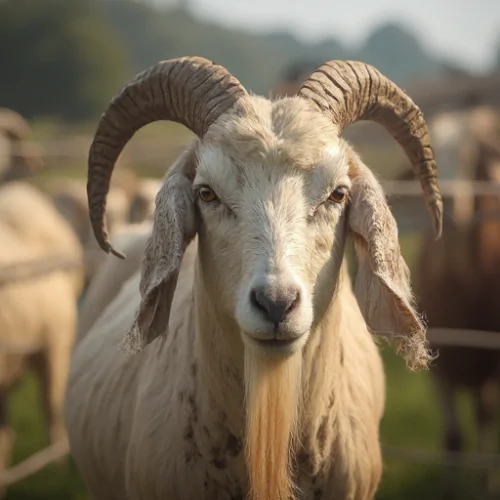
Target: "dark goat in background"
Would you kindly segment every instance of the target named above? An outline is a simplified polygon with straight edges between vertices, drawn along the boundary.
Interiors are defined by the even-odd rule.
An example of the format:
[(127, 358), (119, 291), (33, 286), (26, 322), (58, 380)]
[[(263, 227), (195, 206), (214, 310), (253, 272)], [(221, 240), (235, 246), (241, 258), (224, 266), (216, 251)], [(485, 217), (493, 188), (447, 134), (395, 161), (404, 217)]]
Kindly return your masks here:
[[(413, 274), (415, 278), (415, 289), (422, 311), (426, 317), (429, 328), (452, 328), (500, 332), (500, 196), (493, 194), (473, 195), (465, 190), (453, 198), (445, 209), (445, 225), (442, 238), (436, 241), (430, 233), (425, 235)], [(457, 409), (457, 391), (463, 389), (468, 390), (473, 399), (478, 437), (478, 447), (481, 452), (494, 451), (498, 443), (496, 438), (495, 414), (500, 383), (500, 351), (467, 347), (439, 347), (439, 355), (431, 372), (443, 410), (445, 427), (444, 444), (447, 451), (463, 451), (463, 440)], [(445, 134), (448, 141), (440, 142), (441, 130), (430, 128), (440, 172), (446, 172), (453, 177), (478, 181), (498, 182), (500, 191), (500, 126), (493, 110), (483, 107), (477, 107), (471, 111), (451, 114), (435, 126), (441, 125), (449, 127)], [(412, 174), (406, 172), (399, 176), (400, 180), (413, 178)]]

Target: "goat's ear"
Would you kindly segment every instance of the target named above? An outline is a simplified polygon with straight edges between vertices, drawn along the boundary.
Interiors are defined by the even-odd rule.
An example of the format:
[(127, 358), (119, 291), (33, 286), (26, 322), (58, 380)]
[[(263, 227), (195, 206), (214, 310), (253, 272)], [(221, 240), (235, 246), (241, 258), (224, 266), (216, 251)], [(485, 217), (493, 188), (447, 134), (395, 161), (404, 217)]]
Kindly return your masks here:
[(354, 241), (354, 245), (358, 260), (358, 269), (354, 289), (359, 305), (368, 327), (372, 332), (393, 338), (397, 345), (396, 351), (403, 356), (409, 368), (413, 370), (426, 367), (431, 358), (428, 350), (424, 324), (415, 309), (409, 279), (409, 270), (401, 254), (398, 238), (397, 224), (386, 202), (382, 188), (372, 173), (353, 152), (350, 157), (350, 176), (352, 181), (351, 202), (348, 211), (348, 222)]
[(124, 346), (129, 352), (138, 352), (158, 337), (167, 334), (171, 306), (185, 250), (197, 232), (197, 215), (194, 204), (194, 197), (191, 182), (195, 159), (194, 152), (189, 150), (187, 158), (183, 157), (172, 167), (172, 171), (166, 178), (156, 197), (156, 206), (152, 233), (145, 248), (140, 287), (142, 300), (133, 327), (126, 335)]

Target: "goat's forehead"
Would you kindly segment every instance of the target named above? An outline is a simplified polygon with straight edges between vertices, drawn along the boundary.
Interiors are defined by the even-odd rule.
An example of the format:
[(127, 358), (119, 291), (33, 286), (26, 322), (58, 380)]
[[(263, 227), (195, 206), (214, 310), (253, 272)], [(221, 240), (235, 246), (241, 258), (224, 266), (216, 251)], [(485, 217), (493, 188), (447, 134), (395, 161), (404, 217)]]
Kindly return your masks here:
[(302, 178), (305, 184), (317, 185), (328, 184), (340, 181), (348, 176), (348, 165), (346, 148), (341, 144), (323, 146), (317, 151), (313, 159), (299, 153), (295, 156), (281, 150), (279, 145), (275, 148), (258, 155), (236, 155), (224, 148), (210, 145), (199, 147), (197, 158), (197, 171), (195, 183), (207, 183), (215, 187), (223, 187), (235, 191), (242, 187), (280, 182), (280, 179)]
[(253, 97), (246, 102), (242, 112), (231, 114), (212, 126), (199, 149), (200, 168), (202, 172), (215, 169), (224, 171), (231, 166), (241, 172), (257, 169), (263, 171), (269, 169), (274, 172), (311, 172), (320, 169), (326, 165), (331, 166), (343, 161), (345, 145), (338, 137), (336, 128), (329, 119), (312, 108), (308, 102), (298, 98), (289, 98), (273, 102), (262, 98)]

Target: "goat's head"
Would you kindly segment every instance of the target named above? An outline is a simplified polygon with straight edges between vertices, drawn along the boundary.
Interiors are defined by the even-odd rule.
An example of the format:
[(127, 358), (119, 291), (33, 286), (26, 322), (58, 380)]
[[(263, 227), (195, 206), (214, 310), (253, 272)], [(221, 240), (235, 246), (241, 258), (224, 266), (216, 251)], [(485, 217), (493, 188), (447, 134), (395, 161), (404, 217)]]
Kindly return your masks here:
[(373, 120), (383, 124), (405, 149), (420, 180), (437, 235), (441, 232), (442, 206), (436, 178), (436, 168), (424, 118), (416, 105), (397, 86), (368, 64), (335, 61), (325, 64), (304, 83), (297, 97), (273, 101), (249, 95), (237, 80), (223, 68), (202, 58), (188, 57), (159, 63), (130, 81), (103, 114), (90, 151), (88, 189), (91, 221), (100, 247), (119, 256), (108, 241), (104, 218), (105, 202), (113, 166), (125, 144), (139, 128), (155, 120), (166, 119), (185, 124), (202, 139), (189, 153), (195, 160), (178, 162), (168, 175), (158, 195), (154, 229), (146, 254), (142, 285), (143, 300), (137, 323), (143, 346), (164, 331), (169, 312), (161, 313), (171, 301), (184, 249), (198, 231), (202, 266), (227, 311), (241, 328), (245, 342), (263, 350), (287, 354), (304, 345), (312, 325), (333, 295), (346, 230), (352, 230), (361, 264), (355, 288), (368, 324), (375, 330), (390, 330), (411, 338), (413, 334), (424, 335), (422, 326), (412, 307), (406, 266), (400, 254), (396, 226), (378, 182), (340, 136), (346, 126), (358, 120)]

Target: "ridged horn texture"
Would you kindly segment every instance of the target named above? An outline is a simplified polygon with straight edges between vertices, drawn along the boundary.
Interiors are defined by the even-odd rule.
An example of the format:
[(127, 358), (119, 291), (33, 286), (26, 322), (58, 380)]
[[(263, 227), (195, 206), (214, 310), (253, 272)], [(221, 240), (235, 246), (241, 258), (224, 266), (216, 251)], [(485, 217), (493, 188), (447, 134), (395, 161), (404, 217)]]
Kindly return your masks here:
[(203, 137), (210, 125), (231, 108), (246, 92), (240, 82), (223, 67), (201, 57), (183, 57), (160, 62), (135, 76), (112, 100), (100, 119), (89, 154), (87, 190), (90, 218), (95, 236), (102, 249), (124, 259), (123, 254), (115, 250), (109, 242), (105, 218), (106, 199), (115, 162), (128, 141), (139, 129), (148, 124), (160, 120), (170, 120), (184, 125), (199, 137)]
[(433, 151), (430, 145), (428, 129), (422, 113), (418, 106), (394, 83), (372, 66), (361, 62), (336, 60), (327, 62), (316, 70), (303, 84), (297, 94), (310, 100), (338, 126), (340, 135), (348, 125), (360, 120), (371, 120), (383, 125), (403, 148), (411, 162), (416, 176), (420, 181), (427, 207), (431, 215), (436, 238), (440, 237), (442, 230), (442, 219), (443, 215), (442, 200), (437, 181), (437, 169)]

